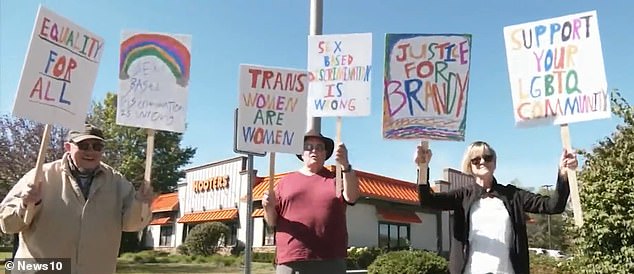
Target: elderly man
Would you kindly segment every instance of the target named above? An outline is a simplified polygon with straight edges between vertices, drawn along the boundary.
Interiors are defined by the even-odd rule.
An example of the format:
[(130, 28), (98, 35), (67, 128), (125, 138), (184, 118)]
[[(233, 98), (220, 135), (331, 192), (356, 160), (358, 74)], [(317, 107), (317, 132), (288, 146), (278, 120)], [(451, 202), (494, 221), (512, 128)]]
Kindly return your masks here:
[(297, 156), (303, 161), (303, 165), (298, 171), (288, 174), (280, 180), (275, 189), (274, 193), (265, 193), (262, 201), (265, 212), (265, 218), (268, 224), (276, 227), (276, 258), (277, 264), (276, 273), (281, 274), (299, 273), (303, 274), (318, 273), (341, 274), (346, 272), (347, 241), (346, 212), (346, 204), (354, 204), (359, 195), (358, 180), (349, 162), (346, 147), (342, 144), (338, 144), (335, 156), (338, 163), (342, 165), (343, 177), (343, 187), (336, 186), (335, 174), (324, 167), (325, 161), (330, 158), (334, 150), (334, 140), (313, 132), (308, 132), (304, 138), (304, 149), (303, 154)]
[[(43, 165), (41, 178), (39, 184), (34, 183), (36, 170), (31, 170), (18, 181), (0, 204), (0, 227), (4, 233), (19, 233), (20, 239), (15, 260), (31, 260), (37, 258), (66, 258), (71, 261), (63, 267), (70, 267), (70, 271), (64, 269), (65, 273), (115, 273), (116, 263), (122, 231), (139, 231), (149, 223), (151, 216), (149, 205), (153, 197), (152, 187), (144, 182), (137, 193), (129, 181), (111, 167), (101, 162), (105, 140), (101, 130), (91, 125), (86, 125), (82, 130), (70, 131), (67, 141), (64, 145), (65, 153), (61, 159)], [(25, 215), (33, 215), (32, 220), (26, 220)]]

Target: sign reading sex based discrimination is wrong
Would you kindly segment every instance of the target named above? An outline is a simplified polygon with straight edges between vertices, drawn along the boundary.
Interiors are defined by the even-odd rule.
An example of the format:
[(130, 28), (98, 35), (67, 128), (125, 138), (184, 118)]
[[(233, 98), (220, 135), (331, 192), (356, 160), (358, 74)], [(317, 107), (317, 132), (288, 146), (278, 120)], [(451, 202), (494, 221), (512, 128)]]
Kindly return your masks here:
[(124, 31), (122, 35), (120, 47), (119, 78), (119, 90), (117, 99), (117, 124), (129, 126), (177, 132), (181, 133), (185, 131), (191, 58), (190, 50), (191, 46), (191, 36), (187, 35), (155, 33), (141, 33)]

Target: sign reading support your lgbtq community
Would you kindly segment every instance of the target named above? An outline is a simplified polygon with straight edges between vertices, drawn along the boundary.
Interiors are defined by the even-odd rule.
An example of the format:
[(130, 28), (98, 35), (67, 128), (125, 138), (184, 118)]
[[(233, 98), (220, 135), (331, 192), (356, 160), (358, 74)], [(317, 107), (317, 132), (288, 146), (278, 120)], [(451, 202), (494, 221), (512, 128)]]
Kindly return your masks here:
[(190, 61), (191, 36), (174, 34), (123, 32), (120, 47), (119, 88), (117, 107), (117, 124), (129, 126), (177, 132), (185, 132), (188, 90), (190, 75)]
[(520, 127), (544, 125), (562, 124), (607, 118), (611, 116), (609, 93), (605, 73), (596, 10), (572, 15), (505, 27), (504, 33), (509, 74), (513, 103), (513, 109), (516, 125)]
[(237, 146), (238, 150), (258, 153), (267, 152), (276, 152), (296, 154), (301, 154), (303, 147), (303, 137), (305, 133), (307, 124), (307, 115), (306, 106), (308, 83), (308, 77), (306, 71), (248, 65), (240, 65), (238, 104)]
[(57, 124), (67, 128), (81, 128), (84, 123), (88, 110), (100, 59), (104, 48), (104, 40), (96, 35), (40, 5), (37, 15), (21, 76), (13, 108), (13, 115), (33, 120), (47, 124)]
[(363, 33), (361, 34), (329, 35), (316, 35), (308, 37), (308, 59), (309, 81), (308, 114), (314, 117), (331, 116), (366, 116), (370, 114), (371, 85), (370, 87), (372, 64), (372, 33)]
[(384, 77), (383, 118), (383, 138), (388, 139), (422, 139), (463, 141), (465, 133), (471, 49), (471, 35), (467, 34), (386, 34), (386, 47)]

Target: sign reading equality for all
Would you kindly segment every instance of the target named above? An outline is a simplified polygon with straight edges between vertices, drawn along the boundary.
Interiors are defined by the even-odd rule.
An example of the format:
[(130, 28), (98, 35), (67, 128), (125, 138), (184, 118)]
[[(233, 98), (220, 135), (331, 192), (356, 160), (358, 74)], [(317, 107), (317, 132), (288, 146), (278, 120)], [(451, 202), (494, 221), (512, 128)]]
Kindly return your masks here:
[(276, 152), (296, 154), (301, 154), (303, 147), (303, 137), (306, 130), (307, 117), (306, 106), (308, 83), (307, 71), (247, 65), (240, 65), (240, 76), (238, 98), (239, 103), (238, 112), (238, 123), (236, 128), (237, 144), (237, 150), (257, 153), (268, 152)]
[(21, 76), (13, 108), (13, 115), (33, 120), (47, 124), (57, 124), (67, 128), (76, 129), (83, 126), (89, 107), (100, 58), (104, 49), (104, 40), (96, 35), (65, 18), (52, 12), (41, 5), (37, 15)]
[(463, 141), (465, 135), (471, 48), (471, 35), (467, 34), (386, 34), (386, 46), (384, 76), (383, 119), (383, 138), (388, 139), (422, 139)]
[(370, 85), (372, 65), (372, 33), (363, 33), (361, 34), (327, 35), (316, 35), (308, 37), (308, 61), (309, 79), (308, 114), (314, 117), (331, 116), (366, 116), (370, 114), (371, 86)]
[(555, 18), (505, 27), (504, 34), (515, 121), (517, 126), (533, 126), (571, 123), (611, 117), (610, 102), (605, 73), (596, 11), (592, 11)]
[(185, 132), (188, 91), (191, 57), (190, 53), (191, 41), (191, 36), (187, 35), (152, 33), (145, 33), (123, 32), (120, 47), (119, 80), (119, 87), (117, 107), (117, 124), (129, 126), (179, 132)]

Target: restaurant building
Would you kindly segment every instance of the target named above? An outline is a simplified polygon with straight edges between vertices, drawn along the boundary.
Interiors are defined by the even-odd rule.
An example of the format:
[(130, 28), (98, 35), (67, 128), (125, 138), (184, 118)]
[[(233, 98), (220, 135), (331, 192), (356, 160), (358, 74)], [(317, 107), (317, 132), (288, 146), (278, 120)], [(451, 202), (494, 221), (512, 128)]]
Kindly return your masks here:
[[(152, 205), (153, 219), (146, 231), (145, 245), (156, 249), (173, 250), (184, 242), (190, 230), (198, 224), (206, 222), (222, 222), (230, 228), (231, 233), (220, 244), (228, 247), (246, 243), (246, 230), (248, 217), (253, 219), (253, 248), (257, 251), (274, 251), (274, 231), (265, 224), (261, 202), (262, 196), (269, 183), (269, 178), (256, 176), (252, 191), (253, 197), (253, 212), (247, 212), (247, 188), (248, 184), (247, 157), (240, 156), (187, 169), (185, 178), (179, 183), (177, 193), (163, 194), (156, 198)], [(444, 253), (449, 251), (450, 213), (420, 208), (416, 183), (388, 177), (362, 170), (355, 170), (358, 179), (361, 196), (355, 205), (347, 207), (347, 223), (349, 238), (349, 246), (375, 246), (395, 249), (410, 247)], [(457, 186), (473, 182), (472, 178), (452, 169), (445, 169), (444, 180), (437, 180), (433, 191), (448, 191), (455, 180)], [(287, 173), (281, 173), (274, 176), (275, 185)]]

